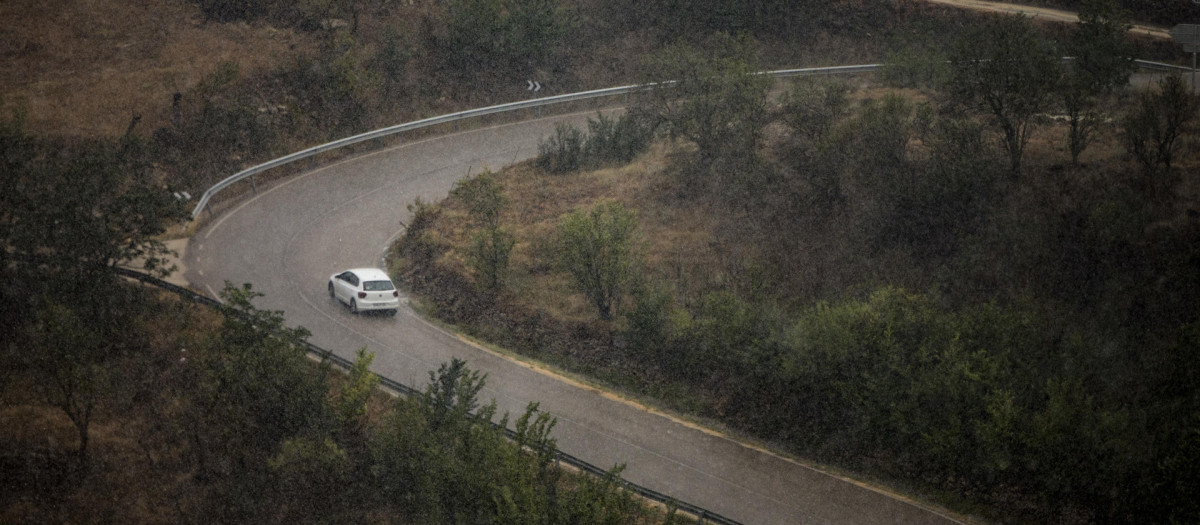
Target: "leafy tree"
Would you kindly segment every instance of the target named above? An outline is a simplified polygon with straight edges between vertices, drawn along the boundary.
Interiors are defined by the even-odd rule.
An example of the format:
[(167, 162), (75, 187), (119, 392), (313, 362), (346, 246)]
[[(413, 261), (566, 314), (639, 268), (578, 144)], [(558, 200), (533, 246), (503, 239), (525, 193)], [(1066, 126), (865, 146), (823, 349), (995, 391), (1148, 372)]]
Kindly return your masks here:
[(588, 211), (578, 210), (567, 215), (559, 222), (560, 265), (570, 273), (577, 288), (584, 293), (597, 309), (601, 319), (610, 320), (630, 277), (638, 256), (638, 247), (637, 221), (635, 215), (616, 202), (604, 202), (594, 206)]
[(830, 206), (843, 201), (843, 187), (840, 174), (851, 154), (842, 142), (853, 137), (838, 132), (841, 122), (852, 113), (848, 97), (849, 88), (844, 82), (799, 81), (793, 89), (784, 95), (781, 119), (791, 130), (788, 156), (810, 187), (809, 208), (820, 211), (828, 211)]
[(447, 35), (444, 47), (457, 71), (463, 72), (484, 69), (503, 55), (503, 44), (506, 39), (502, 0), (454, 0), (446, 4)]
[(1128, 38), (1129, 25), (1127, 14), (1120, 10), (1116, 0), (1085, 0), (1079, 13), (1080, 21), (1068, 41), (1067, 50), (1073, 60), (1066, 62), (1060, 93), (1069, 124), (1068, 146), (1073, 162), (1078, 162), (1078, 157), (1092, 141), (1096, 126), (1104, 117), (1097, 107), (1100, 100), (1128, 82), (1128, 78), (1137, 67), (1132, 58), (1133, 47)]
[(566, 30), (566, 15), (558, 0), (451, 0), (446, 7), (447, 33), (442, 47), (458, 74), (475, 75), (481, 72), (528, 71), (548, 60)]
[(848, 100), (849, 86), (843, 82), (831, 82), (822, 80), (808, 81), (800, 80), (783, 98), (782, 120), (790, 128), (795, 136), (805, 142), (809, 149), (815, 149), (825, 142), (837, 123), (849, 114), (851, 108)]
[(270, 457), (268, 464), (273, 477), (276, 500), (281, 507), (272, 518), (281, 522), (311, 522), (326, 523), (352, 521), (361, 517), (346, 515), (347, 507), (351, 507), (354, 496), (350, 488), (356, 486), (351, 476), (351, 462), (347, 453), (331, 439), (300, 436), (286, 440), (279, 446), (279, 452)]
[(436, 373), (430, 372), (430, 382), (420, 397), (420, 408), (431, 429), (436, 430), (444, 426), (465, 424), (469, 416), (478, 409), (478, 393), (483, 388), (486, 377), (479, 372), (468, 369), (465, 361), (455, 358), (449, 363), (443, 363)]
[(506, 469), (515, 458), (515, 451), (504, 439), (503, 433), (490, 423), (495, 411), (494, 403), (480, 407), (477, 395), (484, 385), (484, 378), (479, 372), (468, 369), (465, 362), (456, 358), (441, 365), (436, 373), (430, 371), (430, 383), (418, 399), (400, 401), (395, 416), (387, 422), (373, 445), (377, 459), (375, 471), (379, 482), (388, 497), (403, 504), (406, 512), (422, 521), (441, 522), (484, 522), (496, 514), (494, 495), (503, 482), (518, 483), (515, 479), (505, 480)]
[(482, 277), (482, 287), (490, 293), (494, 294), (500, 291), (504, 284), (508, 269), (511, 253), (515, 243), (515, 239), (511, 233), (506, 230), (498, 228), (486, 228), (474, 234), (471, 242), (468, 261), (473, 270)]
[(591, 523), (607, 525), (613, 525), (632, 522), (644, 511), (629, 495), (621, 490), (620, 475), (624, 468), (622, 464), (611, 469), (602, 477), (589, 476), (581, 478), (579, 488), (563, 496), (556, 522), (565, 524), (572, 523)]
[[(169, 252), (159, 238), (173, 221), (183, 216), (183, 209), (167, 189), (152, 181), (142, 143), (134, 136), (127, 136), (121, 144), (98, 142), (54, 142), (25, 134), (22, 112), (14, 112), (13, 118), (0, 121), (0, 175), (5, 189), (0, 197), (0, 270), (4, 275), (4, 332), (0, 342), (6, 355), (19, 336), (33, 352), (10, 354), (33, 372), (48, 403), (64, 411), (79, 433), (78, 465), (85, 470), (89, 464), (88, 435), (94, 408), (108, 395), (112, 360), (134, 344), (135, 337), (126, 332), (130, 320), (119, 276), (112, 271), (117, 266), (136, 266), (162, 277), (174, 270), (166, 263)], [(51, 298), (70, 296), (70, 306)], [(12, 259), (24, 260), (27, 264), (9, 265)]]
[(1173, 162), (1185, 144), (1184, 137), (1188, 132), (1188, 126), (1200, 116), (1200, 96), (1195, 95), (1178, 74), (1172, 74), (1160, 81), (1157, 90), (1144, 91), (1139, 94), (1135, 108), (1124, 116), (1121, 123), (1127, 150), (1143, 168), (1145, 187), (1151, 196), (1160, 197), (1165, 187), (1159, 180), (1169, 176)]
[(192, 402), (185, 432), (190, 438), (200, 478), (217, 484), (218, 505), (228, 513), (227, 518), (247, 518), (259, 510), (255, 502), (265, 488), (263, 484), (269, 473), (266, 458), (284, 442), (308, 432), (323, 433), (335, 423), (327, 398), (326, 367), (313, 370), (306, 358), (307, 329), (285, 327), (282, 312), (259, 310), (251, 302), (260, 295), (248, 283), (239, 288), (227, 283), (220, 296), (224, 302), (222, 332), (201, 349), (195, 363), (196, 385), (190, 393)]
[(955, 42), (951, 57), (952, 74), (946, 89), (954, 100), (988, 113), (1002, 133), (1002, 141), (1008, 156), (1012, 176), (1019, 176), (1024, 151), (1032, 132), (1034, 116), (1046, 110), (1059, 78), (1059, 56), (1052, 43), (1041, 36), (1023, 15), (1007, 15), (990, 19)]
[(388, 91), (387, 98), (394, 98), (404, 84), (414, 53), (411, 43), (390, 24), (384, 28), (384, 32), (379, 45), (379, 49), (373, 57), (371, 67), (379, 71), (384, 80), (384, 84)]
[(508, 52), (512, 61), (523, 60), (530, 67), (546, 63), (561, 39), (566, 36), (569, 26), (569, 16), (561, 0), (508, 0), (506, 6), (508, 16), (509, 34)]
[(669, 335), (669, 317), (672, 307), (672, 298), (661, 286), (638, 279), (631, 290), (633, 301), (633, 308), (625, 313), (629, 326), (629, 338), (634, 349), (640, 352), (648, 353), (662, 351)]
[(881, 101), (868, 100), (860, 107), (857, 116), (842, 133), (851, 133), (856, 151), (849, 153), (859, 157), (857, 163), (864, 177), (880, 179), (894, 178), (897, 171), (903, 171), (908, 163), (909, 144), (914, 130), (914, 105), (904, 97), (894, 94), (886, 94)]
[(509, 264), (509, 260), (515, 240), (510, 232), (500, 226), (500, 216), (506, 201), (501, 186), (493, 173), (488, 170), (472, 178), (464, 179), (456, 183), (453, 193), (465, 202), (478, 231), (473, 235), (469, 253), (468, 262), (472, 269), (481, 277), (483, 288), (493, 294), (502, 288)]
[(927, 90), (933, 90), (946, 83), (949, 72), (946, 42), (954, 40), (952, 26), (933, 20), (908, 21), (904, 26), (895, 31), (887, 46), (884, 62), (885, 67), (880, 73), (882, 77), (889, 85)]
[(78, 434), (79, 444), (77, 451), (78, 468), (85, 473), (89, 466), (89, 432), (93, 414), (98, 404), (108, 391), (109, 372), (105, 362), (111, 350), (99, 334), (72, 309), (52, 301), (47, 301), (37, 312), (34, 322), (27, 329), (28, 352), (22, 358), (36, 379), (35, 387), (49, 404), (60, 410), (70, 419)]
[(473, 177), (465, 178), (458, 181), (452, 191), (452, 195), (461, 198), (467, 206), (469, 215), (478, 226), (491, 227), (499, 224), (499, 218), (506, 202), (502, 187), (495, 174), (489, 170), (485, 171)]
[(391, 507), (413, 522), (440, 523), (532, 523), (553, 524), (598, 523), (635, 523), (644, 513), (632, 496), (623, 490), (615, 472), (603, 478), (582, 477), (563, 482), (561, 470), (556, 466), (556, 442), (551, 436), (556, 420), (532, 402), (515, 422), (513, 441), (506, 440), (503, 428), (509, 425), (507, 415), (494, 424), (495, 404), (479, 405), (478, 394), (484, 384), (484, 377), (456, 358), (430, 373), (430, 383), (417, 399), (400, 399), (371, 442), (375, 460), (371, 471), (375, 484)]
[(341, 389), (335, 402), (336, 410), (342, 432), (348, 435), (359, 435), (362, 431), (367, 410), (367, 404), (371, 396), (375, 391), (380, 381), (380, 377), (369, 370), (375, 355), (364, 346), (357, 352), (355, 361), (350, 370), (345, 384)]
[(9, 231), (9, 240), (16, 253), (35, 260), (67, 287), (87, 291), (110, 285), (118, 278), (110, 271), (114, 267), (135, 264), (155, 275), (166, 276), (175, 269), (166, 264), (169, 251), (159, 239), (170, 223), (185, 216), (183, 208), (167, 189), (152, 182), (148, 168), (136, 152), (137, 144), (122, 149), (108, 144), (88, 144), (75, 148), (63, 148), (57, 154), (50, 152), (41, 162), (33, 162), (17, 173), (16, 190), (23, 193), (22, 205), (8, 212), (8, 223), (22, 225)]
[(921, 257), (947, 257), (956, 251), (962, 239), (967, 237), (981, 224), (992, 201), (994, 184), (1001, 174), (996, 167), (996, 153), (984, 134), (983, 126), (972, 119), (943, 117), (932, 120), (924, 134), (927, 158), (905, 164), (897, 162), (903, 169), (881, 172), (891, 174), (877, 181), (878, 223), (876, 242), (890, 246), (904, 246)]
[(719, 173), (722, 167), (733, 170), (754, 159), (762, 139), (763, 128), (767, 120), (767, 92), (773, 82), (769, 76), (757, 75), (752, 62), (753, 51), (748, 40), (717, 34), (701, 49), (677, 42), (652, 57), (646, 67), (645, 82), (657, 82), (641, 101), (641, 111), (656, 118), (673, 137), (685, 139), (695, 144), (698, 150), (698, 163), (710, 174)]

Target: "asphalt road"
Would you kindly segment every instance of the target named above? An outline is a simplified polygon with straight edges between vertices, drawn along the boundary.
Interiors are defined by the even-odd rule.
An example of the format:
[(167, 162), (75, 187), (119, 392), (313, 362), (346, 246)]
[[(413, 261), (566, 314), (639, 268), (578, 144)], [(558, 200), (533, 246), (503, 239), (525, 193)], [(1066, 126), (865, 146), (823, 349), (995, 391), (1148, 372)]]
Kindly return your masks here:
[[(1058, 9), (1000, 2), (979, 0), (924, 0), (930, 3), (947, 5), (959, 8), (980, 11), (1007, 14), (1020, 14), (1040, 20), (1047, 20), (1060, 22), (1075, 23), (1079, 21), (1077, 13)], [(1130, 28), (1130, 33), (1162, 39), (1171, 39), (1167, 28), (1146, 24), (1133, 24)]]
[(520, 414), (532, 400), (559, 419), (554, 434), (561, 449), (603, 468), (626, 463), (625, 478), (747, 524), (840, 523), (851, 524), (956, 523), (932, 510), (757, 449), (478, 347), (421, 319), (405, 304), (397, 316), (356, 316), (326, 295), (326, 283), (330, 274), (349, 267), (378, 266), (387, 245), (400, 234), (410, 215), (405, 206), (418, 197), (434, 202), (445, 196), (455, 180), (488, 166), (494, 169), (536, 155), (537, 139), (552, 132), (556, 122), (583, 120), (581, 115), (515, 123), (424, 140), (344, 160), (285, 180), (213, 218), (189, 242), (184, 257), (185, 280), (215, 296), (225, 281), (248, 282), (267, 295), (256, 302), (259, 308), (283, 310), (289, 323), (308, 327), (312, 342), (350, 359), (363, 345), (375, 352), (374, 371), (419, 389), (428, 382), (428, 372), (457, 356), (488, 375), (482, 399), (495, 398), (501, 413)]

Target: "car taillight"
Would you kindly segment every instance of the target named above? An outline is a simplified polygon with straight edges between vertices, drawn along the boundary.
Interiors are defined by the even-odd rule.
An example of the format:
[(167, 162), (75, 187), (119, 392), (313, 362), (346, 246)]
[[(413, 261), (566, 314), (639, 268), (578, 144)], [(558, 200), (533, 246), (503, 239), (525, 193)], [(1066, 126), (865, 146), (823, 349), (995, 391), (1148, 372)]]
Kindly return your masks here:
[(393, 293), (393, 297), (398, 297), (398, 291), (394, 290)]
[(357, 293), (357, 294), (359, 298), (366, 298), (367, 295), (366, 292), (361, 291)]

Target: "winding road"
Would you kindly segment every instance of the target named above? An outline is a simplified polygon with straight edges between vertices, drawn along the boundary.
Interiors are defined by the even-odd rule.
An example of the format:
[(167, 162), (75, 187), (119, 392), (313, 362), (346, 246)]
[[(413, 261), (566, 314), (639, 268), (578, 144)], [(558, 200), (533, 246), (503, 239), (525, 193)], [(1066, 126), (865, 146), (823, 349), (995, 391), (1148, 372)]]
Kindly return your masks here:
[(400, 235), (410, 215), (405, 206), (419, 197), (432, 202), (444, 197), (457, 179), (486, 167), (498, 168), (536, 155), (537, 142), (561, 122), (581, 123), (586, 113), (500, 125), (412, 142), (333, 163), (284, 180), (211, 219), (189, 241), (183, 256), (184, 279), (215, 297), (225, 281), (248, 282), (266, 295), (257, 301), (258, 307), (284, 311), (289, 323), (310, 329), (312, 342), (349, 359), (364, 345), (376, 354), (373, 371), (419, 389), (428, 381), (428, 372), (457, 356), (488, 375), (481, 399), (495, 398), (500, 411), (518, 415), (534, 400), (559, 420), (554, 433), (562, 450), (604, 468), (626, 463), (624, 478), (749, 525), (811, 523), (880, 524), (958, 523), (934, 509), (781, 457), (518, 360), (479, 347), (420, 318), (405, 303), (397, 317), (354, 315), (326, 295), (327, 276), (346, 267), (377, 266), (387, 246)]
[[(325, 294), (327, 276), (348, 267), (381, 266), (381, 256), (411, 217), (405, 206), (417, 198), (437, 202), (466, 173), (488, 167), (495, 169), (536, 155), (537, 143), (561, 122), (581, 123), (587, 113), (505, 124), (421, 140), (343, 160), (284, 180), (213, 218), (189, 240), (183, 255), (184, 280), (214, 296), (226, 281), (251, 283), (265, 295), (257, 306), (284, 311), (289, 323), (309, 328), (312, 342), (349, 359), (364, 345), (376, 353), (374, 372), (417, 388), (427, 383), (429, 371), (457, 356), (489, 376), (482, 398), (494, 398), (501, 412), (520, 414), (531, 401), (559, 419), (554, 434), (562, 450), (602, 467), (626, 463), (624, 478), (749, 525), (814, 523), (845, 524), (948, 524), (961, 522), (932, 508), (842, 477), (834, 476), (553, 373), (532, 364), (492, 352), (425, 321), (404, 304), (398, 316), (355, 316)], [(975, 0), (927, 0), (963, 8), (1024, 13), (1044, 19), (1077, 21), (1073, 13)], [(1165, 38), (1163, 28), (1135, 26), (1134, 31)]]

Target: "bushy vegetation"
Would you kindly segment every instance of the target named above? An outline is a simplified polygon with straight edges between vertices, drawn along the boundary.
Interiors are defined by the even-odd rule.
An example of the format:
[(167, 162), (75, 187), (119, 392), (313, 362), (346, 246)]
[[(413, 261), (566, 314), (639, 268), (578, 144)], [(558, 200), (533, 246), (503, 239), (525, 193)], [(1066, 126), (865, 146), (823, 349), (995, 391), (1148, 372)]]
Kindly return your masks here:
[[(433, 373), (422, 397), (391, 399), (375, 389), (379, 379), (368, 371), (373, 356), (364, 348), (346, 378), (308, 360), (307, 330), (287, 327), (281, 312), (256, 309), (252, 285), (225, 285), (219, 313), (121, 280), (112, 267), (137, 264), (162, 276), (174, 270), (163, 266), (164, 249), (157, 236), (182, 210), (168, 190), (146, 182), (136, 143), (48, 144), (24, 135), (16, 118), (0, 126), (7, 167), (4, 183), (20, 192), (5, 192), (0, 225), (4, 244), (0, 301), (4, 329), (0, 333), (0, 463), (6, 481), (0, 501), (0, 521), (71, 522), (103, 517), (117, 522), (288, 522), (479, 523), (483, 522), (592, 523), (647, 523), (658, 519), (622, 488), (616, 475), (586, 480), (560, 470), (551, 433), (555, 421), (532, 404), (515, 422), (515, 443), (504, 436), (509, 417), (477, 398), (486, 378), (456, 359)], [(485, 223), (500, 205), (485, 188), (472, 201)], [(47, 435), (27, 435), (37, 427)]]
[(559, 224), (557, 252), (560, 258), (559, 264), (570, 274), (575, 285), (595, 307), (601, 319), (612, 320), (615, 306), (619, 305), (638, 262), (640, 244), (636, 216), (619, 203), (605, 202), (596, 205), (589, 210), (577, 210), (564, 217)]
[(492, 294), (496, 294), (503, 288), (514, 242), (511, 233), (500, 225), (500, 215), (505, 205), (505, 200), (502, 190), (493, 173), (486, 171), (473, 177), (460, 180), (452, 190), (451, 194), (464, 200), (467, 204), (469, 214), (474, 223), (475, 229), (468, 255), (468, 264), (474, 270), (483, 289)]
[[(99, 350), (91, 322), (75, 315), (70, 307), (50, 305), (39, 309), (26, 334), (5, 342), (4, 418), (8, 421), (45, 403), (66, 411), (59, 388), (72, 382), (76, 412), (84, 399), (94, 423), (129, 425), (132, 429), (119, 438), (137, 441), (149, 462), (113, 462), (114, 439), (107, 434), (98, 442), (104, 452), (70, 458), (55, 448), (38, 451), (14, 441), (4, 447), (6, 471), (13, 476), (38, 479), (46, 486), (7, 483), (5, 500), (67, 498), (79, 504), (4, 508), (5, 519), (78, 520), (99, 512), (122, 521), (172, 521), (190, 518), (226, 522), (356, 521), (453, 523), (533, 520), (540, 523), (647, 523), (657, 519), (624, 490), (616, 478), (586, 479), (561, 471), (555, 460), (554, 420), (533, 405), (515, 421), (516, 442), (507, 441), (503, 429), (508, 416), (497, 419), (494, 404), (482, 404), (477, 395), (486, 378), (456, 360), (430, 373), (430, 383), (420, 398), (385, 399), (373, 389), (378, 380), (367, 371), (372, 355), (363, 351), (348, 377), (331, 376), (327, 363), (316, 367), (305, 357), (304, 330), (283, 327), (281, 313), (255, 309), (250, 301), (257, 295), (248, 287), (227, 286), (222, 295), (227, 305), (217, 329), (202, 327), (208, 315), (168, 297), (149, 299), (139, 289), (122, 293), (120, 303), (134, 321), (176, 331), (164, 340), (152, 340), (149, 333), (133, 333), (121, 341), (129, 347), (91, 359), (88, 369), (58, 370), (59, 380), (35, 374), (42, 359)], [(150, 508), (133, 508), (110, 499), (112, 478), (141, 476), (135, 487), (121, 487), (122, 492), (152, 504)], [(56, 480), (48, 466), (21, 460), (41, 456), (62, 464), (66, 474)], [(33, 378), (36, 393), (46, 389), (45, 401), (17, 391)], [(87, 446), (88, 432), (80, 433), (80, 448)]]
[(643, 73), (644, 82), (654, 84), (637, 102), (637, 111), (646, 115), (670, 137), (690, 142), (697, 148), (683, 171), (692, 175), (683, 182), (697, 188), (713, 185), (745, 187), (757, 185), (755, 166), (768, 117), (767, 93), (773, 81), (768, 77), (757, 74), (751, 42), (718, 32), (700, 46), (677, 43), (648, 58)]
[(649, 147), (654, 129), (644, 118), (636, 114), (624, 113), (615, 119), (599, 112), (596, 117), (587, 119), (587, 132), (583, 132), (569, 125), (558, 125), (554, 134), (539, 143), (539, 154), (535, 162), (540, 168), (550, 173), (566, 173), (584, 169), (597, 169), (605, 166), (626, 164)]
[(446, 3), (445, 24), (445, 36), (437, 39), (438, 49), (458, 76), (469, 77), (493, 71), (527, 74), (552, 60), (559, 47), (559, 40), (565, 36), (572, 19), (566, 11), (566, 5), (558, 0), (452, 0)]
[[(568, 175), (605, 181), (603, 190), (631, 196), (647, 235), (645, 265), (619, 302), (621, 315), (610, 320), (598, 309), (595, 323), (546, 318), (546, 294), (533, 306), (515, 293), (485, 318), (461, 309), (438, 310), (477, 334), (494, 335), (502, 344), (600, 374), (735, 426), (798, 454), (877, 475), (996, 519), (1041, 522), (1188, 522), (1198, 519), (1190, 495), (1200, 403), (1195, 327), (1200, 321), (1194, 183), (1195, 151), (1153, 162), (1154, 137), (1173, 137), (1172, 145), (1195, 140), (1194, 96), (1173, 76), (1130, 98), (1122, 93), (1128, 62), (1119, 41), (1073, 63), (1018, 56), (1048, 46), (1026, 20), (1008, 17), (985, 29), (999, 32), (983, 55), (950, 63), (946, 72), (919, 76), (918, 91), (862, 90), (837, 81), (799, 80), (764, 117), (755, 108), (721, 121), (723, 131), (751, 121), (777, 135), (739, 148), (699, 148), (703, 138), (675, 133), (665, 166), (613, 191), (611, 179), (593, 174)], [(673, 231), (670, 219), (709, 210), (730, 217), (709, 231), (691, 268), (665, 245), (694, 232)], [(454, 269), (418, 261), (402, 243), (406, 277), (434, 298), (443, 297)], [(514, 274), (548, 288), (570, 276), (541, 257), (553, 251), (532, 248)], [(432, 212), (412, 235), (433, 255), (452, 248), (436, 232), (450, 228), (450, 216)], [(753, 169), (755, 184), (710, 184), (700, 191), (678, 192), (685, 177), (704, 177), (721, 161), (723, 181), (737, 181)], [(1082, 26), (1080, 40), (1110, 38), (1122, 24), (1099, 11)], [(535, 216), (529, 225), (511, 224), (519, 245), (546, 220)], [(694, 95), (662, 104), (642, 114), (665, 115), (680, 104), (698, 104)], [(949, 90), (987, 77), (999, 91)], [(1005, 71), (979, 72), (998, 55), (1013, 63)], [(1044, 115), (1060, 110), (1079, 117), (1057, 125)], [(674, 161), (708, 154), (721, 159), (702, 165)], [(1019, 74), (1028, 60), (1046, 69), (1046, 75)], [(564, 184), (560, 199), (581, 192), (577, 184)], [(535, 199), (554, 199), (554, 191), (540, 187)], [(730, 97), (713, 95), (714, 108)], [(526, 184), (500, 177), (510, 188)], [(523, 168), (510, 177), (531, 177)]]
[[(485, 286), (474, 288), (436, 264), (443, 249), (438, 208), (421, 204), (402, 247), (412, 282), (452, 291), (451, 319), (470, 322), (500, 295), (492, 320), (510, 315), (496, 339), (538, 356), (571, 355), (580, 365), (653, 392), (681, 392), (687, 405), (798, 452), (989, 508), (988, 515), (1035, 521), (1196, 521), (1195, 485), (1200, 444), (1197, 233), (1190, 194), (1195, 100), (1171, 79), (1109, 123), (1120, 101), (1087, 66), (1065, 94), (1000, 81), (999, 97), (1064, 97), (1016, 102), (1065, 110), (1074, 120), (1068, 149), (1077, 166), (1060, 166), (1037, 111), (992, 112), (978, 83), (952, 108), (935, 88), (954, 75), (935, 39), (919, 50), (896, 53), (915, 66), (895, 79), (927, 89), (919, 96), (882, 96), (835, 83), (802, 83), (776, 108), (754, 66), (765, 53), (755, 43), (803, 42), (861, 58), (879, 49), (830, 38), (877, 30), (885, 43), (907, 2), (600, 2), (573, 13), (548, 0), (458, 0), (407, 11), (398, 2), (201, 0), (207, 22), (264, 21), (312, 32), (318, 42), (271, 72), (224, 66), (176, 98), (170, 124), (139, 140), (132, 123), (122, 143), (44, 140), (23, 133), (20, 117), (1, 122), (0, 227), (2, 285), (0, 386), (6, 387), (6, 416), (48, 406), (69, 419), (71, 459), (57, 446), (5, 441), (4, 468), (30, 483), (1, 497), (38, 521), (123, 520), (115, 502), (141, 488), (157, 503), (146, 521), (387, 521), (480, 521), (609, 522), (637, 514), (611, 478), (563, 484), (546, 464), (550, 421), (531, 410), (517, 424), (528, 454), (506, 445), (484, 417), (467, 417), (483, 379), (454, 362), (434, 374), (425, 398), (394, 402), (381, 424), (364, 403), (371, 386), (366, 353), (345, 384), (303, 362), (303, 332), (284, 330), (277, 313), (256, 311), (248, 286), (225, 290), (233, 309), (215, 321), (182, 304), (154, 302), (112, 278), (108, 267), (136, 259), (160, 271), (162, 226), (181, 214), (170, 189), (196, 190), (268, 156), (426, 113), (521, 96), (527, 76), (555, 78), (557, 89), (627, 82), (631, 60), (606, 53), (632, 39), (628, 55), (652, 50), (654, 80), (680, 79), (679, 89), (654, 91), (645, 111), (680, 147), (654, 206), (712, 206), (731, 221), (709, 241), (710, 267), (659, 258), (595, 309), (598, 321), (564, 322), (501, 294), (509, 274), (565, 276), (570, 266), (527, 256), (528, 268), (510, 268), (509, 250), (525, 239), (479, 208), (471, 262)], [(644, 121), (598, 118), (585, 135), (565, 130), (548, 147), (550, 168), (566, 171), (625, 162), (646, 148)], [(120, 436), (149, 475), (111, 483), (117, 458), (89, 453), (89, 440), (100, 421), (125, 428)], [(1049, 44), (1015, 20), (984, 27), (997, 37), (970, 52), (1013, 53), (1048, 49)], [(1182, 2), (1123, 2), (1172, 24), (1182, 18)], [(1140, 169), (1097, 146), (1120, 133)], [(1093, 28), (1120, 28), (1123, 18), (1109, 14), (1093, 19)], [(389, 15), (383, 28), (359, 24), (362, 12)], [(61, 304), (63, 290), (89, 297), (84, 304)], [(476, 204), (487, 205), (502, 188), (488, 184)], [(698, 180), (702, 191), (676, 192), (674, 184)], [(979, 108), (989, 109), (1001, 133), (990, 132)], [(996, 136), (1007, 137), (1008, 152), (994, 148)]]

